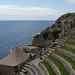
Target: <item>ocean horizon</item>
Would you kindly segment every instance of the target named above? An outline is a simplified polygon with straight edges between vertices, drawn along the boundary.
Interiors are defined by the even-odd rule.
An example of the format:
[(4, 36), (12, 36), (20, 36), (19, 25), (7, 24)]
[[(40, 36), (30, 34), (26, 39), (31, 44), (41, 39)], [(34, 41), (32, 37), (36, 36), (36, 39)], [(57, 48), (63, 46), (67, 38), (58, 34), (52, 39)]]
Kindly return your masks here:
[(56, 21), (42, 20), (0, 20), (0, 60), (4, 58), (11, 52), (12, 48), (14, 48), (16, 46), (21, 46), (25, 44), (31, 44), (32, 40), (32, 37), (37, 34), (41, 32), (43, 30), (49, 26), (50, 26)]

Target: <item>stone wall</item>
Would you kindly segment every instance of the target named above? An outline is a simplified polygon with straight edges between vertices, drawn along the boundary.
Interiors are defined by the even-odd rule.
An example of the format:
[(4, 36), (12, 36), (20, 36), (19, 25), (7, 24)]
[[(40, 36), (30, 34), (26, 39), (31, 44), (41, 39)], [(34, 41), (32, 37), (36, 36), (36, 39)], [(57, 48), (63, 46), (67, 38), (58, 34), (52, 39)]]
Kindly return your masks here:
[(64, 56), (70, 57), (74, 62), (75, 60), (75, 55), (70, 52), (57, 48), (55, 50), (60, 53), (66, 55)]
[(60, 42), (60, 46), (65, 48), (74, 50), (75, 52), (75, 46), (65, 44), (61, 43)]
[(45, 75), (49, 75), (49, 74), (46, 68), (42, 63), (38, 63), (38, 66), (44, 71)]
[(56, 74), (57, 75), (61, 75), (60, 71), (59, 70), (53, 62), (46, 58), (45, 61), (52, 67)]
[(59, 56), (52, 53), (51, 52), (50, 56), (56, 59), (61, 62), (68, 71), (70, 74), (71, 75), (75, 75), (75, 72), (70, 64), (65, 60)]

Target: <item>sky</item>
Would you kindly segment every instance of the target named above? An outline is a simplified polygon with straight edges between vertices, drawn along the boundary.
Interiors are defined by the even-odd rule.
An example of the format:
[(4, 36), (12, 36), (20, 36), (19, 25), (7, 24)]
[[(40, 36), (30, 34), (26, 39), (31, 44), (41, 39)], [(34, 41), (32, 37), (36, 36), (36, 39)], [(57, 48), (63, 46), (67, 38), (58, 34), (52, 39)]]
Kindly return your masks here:
[(0, 20), (55, 20), (60, 16), (66, 13), (74, 13), (75, 11), (75, 0), (0, 0)]

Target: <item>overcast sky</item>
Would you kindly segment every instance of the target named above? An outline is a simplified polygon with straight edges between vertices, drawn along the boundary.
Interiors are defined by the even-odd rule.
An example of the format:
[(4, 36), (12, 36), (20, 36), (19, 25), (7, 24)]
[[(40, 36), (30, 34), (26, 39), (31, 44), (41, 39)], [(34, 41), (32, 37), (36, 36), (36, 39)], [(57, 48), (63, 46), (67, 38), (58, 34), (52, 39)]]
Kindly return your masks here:
[(75, 12), (75, 0), (0, 0), (0, 20), (55, 20), (61, 15), (66, 13), (70, 13)]

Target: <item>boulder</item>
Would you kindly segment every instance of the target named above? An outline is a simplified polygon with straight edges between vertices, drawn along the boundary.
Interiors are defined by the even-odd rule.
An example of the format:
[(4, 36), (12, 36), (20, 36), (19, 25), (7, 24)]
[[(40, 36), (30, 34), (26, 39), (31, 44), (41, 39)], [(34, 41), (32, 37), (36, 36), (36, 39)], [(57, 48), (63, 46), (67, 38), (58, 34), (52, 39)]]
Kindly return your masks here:
[(40, 47), (46, 47), (52, 44), (50, 43), (53, 41), (52, 38), (53, 36), (51, 32), (45, 32), (44, 30), (44, 34), (42, 31), (42, 33), (37, 35), (32, 38), (32, 45)]
[(36, 53), (40, 52), (41, 49), (38, 47), (30, 45), (26, 45), (22, 46), (19, 46), (21, 50), (22, 50), (27, 53), (32, 53), (36, 54)]

